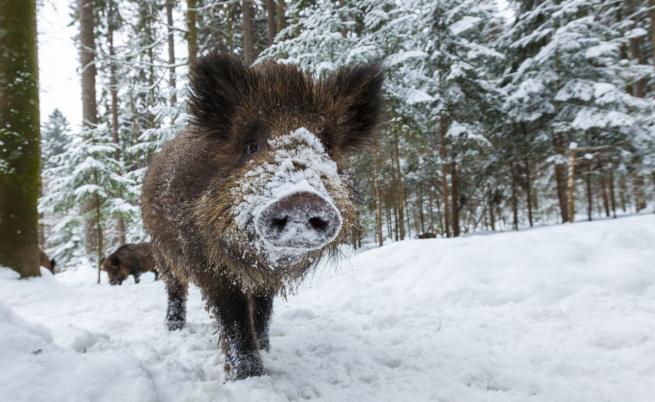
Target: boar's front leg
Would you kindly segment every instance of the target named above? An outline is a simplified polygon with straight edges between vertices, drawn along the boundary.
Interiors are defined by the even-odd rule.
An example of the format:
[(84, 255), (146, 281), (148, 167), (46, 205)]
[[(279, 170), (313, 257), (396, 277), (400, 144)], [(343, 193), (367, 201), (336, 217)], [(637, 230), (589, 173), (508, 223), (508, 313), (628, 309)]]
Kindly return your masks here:
[(263, 366), (258, 349), (258, 343), (252, 325), (249, 297), (236, 287), (230, 284), (225, 284), (218, 289), (212, 289), (211, 294), (205, 294), (209, 309), (214, 313), (218, 321), (220, 333), (219, 344), (225, 356), (225, 370), (228, 379), (235, 380), (263, 374)]
[(165, 278), (168, 296), (168, 301), (166, 319), (167, 326), (170, 331), (180, 329), (184, 326), (186, 318), (186, 302), (188, 290), (188, 284), (168, 274)]
[(270, 294), (263, 294), (254, 296), (252, 300), (253, 306), (253, 318), (254, 328), (260, 349), (268, 351), (270, 348), (270, 344), (268, 331), (269, 327), (269, 322), (272, 312), (274, 294)]

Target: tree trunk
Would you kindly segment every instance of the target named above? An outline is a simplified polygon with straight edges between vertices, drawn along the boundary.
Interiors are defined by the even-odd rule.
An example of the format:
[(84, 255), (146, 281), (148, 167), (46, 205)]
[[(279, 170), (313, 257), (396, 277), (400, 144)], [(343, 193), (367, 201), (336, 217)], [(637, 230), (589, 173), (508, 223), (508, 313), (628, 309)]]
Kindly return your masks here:
[[(655, 67), (655, 0), (649, 0), (649, 6), (650, 10), (649, 13), (650, 19), (651, 41), (651, 46), (652, 56), (653, 60), (652, 63)], [(655, 80), (653, 80), (653, 89), (655, 92)], [(653, 173), (654, 177), (655, 182), (655, 173)]]
[(425, 221), (423, 207), (423, 191), (422, 186), (420, 183), (418, 186), (417, 198), (418, 206), (417, 206), (419, 218), (419, 232), (421, 233), (425, 233)]
[(443, 113), (440, 117), (440, 142), (439, 153), (441, 161), (442, 179), (441, 184), (442, 190), (443, 208), (442, 213), (444, 230), (446, 237), (451, 237), (450, 224), (449, 191), (448, 179), (449, 173), (449, 166), (446, 162), (447, 157), (446, 138), (449, 124), (448, 119)]
[(175, 65), (176, 61), (175, 54), (174, 25), (173, 27), (173, 12), (175, 0), (166, 0), (167, 30), (167, 31), (169, 74), (170, 106), (175, 106), (177, 102), (176, 85), (176, 71)]
[(642, 210), (646, 208), (646, 203), (644, 191), (644, 181), (643, 177), (639, 175), (635, 175), (633, 178), (633, 188), (635, 204), (636, 212), (640, 212)]
[(250, 0), (242, 0), (242, 29), (243, 37), (244, 59), (244, 64), (249, 65), (255, 61), (255, 41), (254, 18), (252, 4)]
[(623, 213), (627, 212), (627, 184), (625, 178), (625, 176), (621, 175), (619, 181), (619, 196)]
[(518, 231), (518, 207), (517, 184), (517, 175), (515, 163), (513, 160), (510, 165), (511, 175), (511, 201), (513, 221), (512, 220), (513, 229)]
[(568, 216), (568, 222), (574, 222), (575, 218), (575, 191), (577, 154), (576, 149), (571, 149), (569, 152), (569, 166), (568, 175), (567, 194)]
[(452, 208), (452, 232), (454, 237), (458, 237), (460, 234), (460, 215), (459, 188), (457, 168), (457, 163), (452, 160), (451, 165), (450, 175), (451, 173), (452, 200), (451, 204)]
[[(104, 246), (103, 241), (103, 232), (101, 224), (102, 218), (100, 206), (100, 199), (96, 192), (94, 203), (95, 203), (95, 216), (96, 226), (97, 246), (97, 262), (98, 266), (97, 275), (97, 283), (100, 284), (101, 280), (101, 266), (100, 262), (103, 256), (103, 250)], [(97, 182), (97, 176), (96, 178), (96, 184)]]
[(608, 180), (609, 184), (609, 190), (610, 200), (612, 212), (612, 217), (615, 218), (617, 217), (616, 212), (616, 206), (615, 189), (613, 171), (613, 167), (610, 167)]
[(428, 187), (428, 195), (429, 217), (429, 221), (428, 230), (433, 233), (434, 233), (434, 213), (433, 208), (434, 210), (433, 199), (433, 192), (432, 187), (430, 184)]
[(530, 165), (530, 159), (526, 156), (524, 161), (525, 165), (526, 175), (526, 184), (527, 182), (526, 193), (527, 208), (528, 216), (529, 226), (533, 228), (533, 214), (532, 191), (532, 181)]
[(38, 243), (38, 217), (37, 204), (39, 192), (40, 132), (37, 55), (36, 2), (25, 0), (0, 0), (0, 82), (0, 156), (0, 266), (8, 267), (18, 272), (22, 278), (40, 275)]
[(286, 26), (286, 18), (285, 14), (286, 10), (285, 0), (277, 0), (276, 5), (276, 32), (281, 32)]
[(593, 195), (592, 188), (591, 171), (591, 167), (589, 166), (586, 173), (585, 178), (586, 187), (587, 203), (587, 209), (588, 221), (592, 221), (593, 209)]
[(267, 32), (268, 46), (271, 46), (277, 33), (276, 16), (276, 7), (275, 0), (266, 0), (267, 14)]
[[(114, 155), (115, 160), (119, 162), (121, 158), (119, 131), (117, 82), (116, 79), (116, 67), (114, 61), (115, 56), (114, 41), (114, 2), (110, 1), (108, 7), (107, 15), (108, 37), (108, 45), (110, 57), (109, 88), (111, 103), (110, 102), (112, 142), (117, 146)], [(116, 219), (117, 239), (120, 246), (126, 244), (126, 230), (123, 216), (119, 215)]]
[(196, 18), (197, 14), (197, 0), (187, 0), (187, 11), (186, 15), (187, 29), (187, 35), (188, 57), (189, 64), (195, 63), (197, 56), (198, 51)]
[(381, 199), (379, 180), (378, 176), (380, 171), (379, 162), (379, 147), (380, 146), (376, 145), (374, 155), (374, 170), (372, 179), (373, 183), (375, 202), (375, 219), (376, 229), (375, 227), (376, 240), (379, 246), (382, 247), (384, 241), (382, 231)]
[(489, 204), (488, 202), (489, 216), (489, 222), (491, 230), (494, 231), (496, 230), (496, 222), (494, 212), (495, 205), (494, 204), (490, 202)]
[[(641, 37), (631, 37), (628, 41), (630, 51), (632, 59), (641, 64), (646, 64), (646, 58), (641, 49)], [(637, 80), (635, 87), (635, 91), (634, 95), (638, 97), (644, 97), (646, 90), (646, 79), (642, 77)], [(633, 0), (625, 0), (624, 5), (626, 9), (626, 15), (632, 19), (634, 19), (635, 12), (637, 11)]]
[[(81, 72), (82, 109), (83, 126), (85, 130), (91, 130), (97, 126), (96, 80), (95, 52), (96, 54), (94, 27), (94, 0), (78, 0), (80, 20), (80, 50)], [(97, 240), (95, 228), (97, 224), (94, 220), (94, 202), (90, 200), (82, 205), (82, 210), (84, 217), (84, 227), (85, 247), (88, 254), (92, 254), (97, 246)]]
[(396, 178), (396, 189), (395, 189), (398, 214), (399, 239), (402, 240), (404, 239), (406, 234), (405, 227), (404, 195), (402, 179), (400, 166), (399, 155), (399, 139), (397, 133), (394, 133), (394, 158)]
[(345, 0), (338, 0), (339, 8), (339, 15), (342, 25), (339, 30), (343, 38), (346, 38), (348, 30), (347, 31), (346, 22), (346, 16), (344, 11), (345, 7)]
[(601, 181), (602, 195), (603, 205), (606, 217), (610, 217), (610, 204), (608, 186), (609, 188), (608, 181), (605, 175), (601, 172)]
[[(557, 192), (561, 217), (563, 223), (567, 222), (569, 221), (566, 191), (566, 166), (558, 162), (555, 166), (555, 173)], [(564, 156), (565, 150), (563, 143), (563, 140), (559, 134), (556, 134), (553, 139), (555, 151), (562, 156)]]

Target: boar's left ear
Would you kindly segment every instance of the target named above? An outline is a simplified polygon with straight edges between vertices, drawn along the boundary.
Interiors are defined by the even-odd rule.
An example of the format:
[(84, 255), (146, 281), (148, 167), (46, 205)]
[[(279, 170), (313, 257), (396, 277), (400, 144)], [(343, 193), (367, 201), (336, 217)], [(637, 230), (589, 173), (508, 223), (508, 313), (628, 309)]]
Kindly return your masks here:
[(330, 79), (335, 103), (339, 114), (337, 118), (338, 124), (346, 131), (340, 142), (341, 148), (346, 151), (355, 149), (370, 140), (379, 121), (382, 110), (382, 96), (383, 72), (379, 64), (368, 64), (345, 67), (338, 70)]
[(112, 266), (116, 266), (120, 264), (120, 261), (118, 257), (117, 256), (113, 256), (109, 258)]
[(246, 92), (248, 69), (236, 56), (214, 52), (200, 58), (191, 68), (189, 106), (193, 124), (220, 138), (227, 139), (230, 131), (233, 116), (236, 108)]

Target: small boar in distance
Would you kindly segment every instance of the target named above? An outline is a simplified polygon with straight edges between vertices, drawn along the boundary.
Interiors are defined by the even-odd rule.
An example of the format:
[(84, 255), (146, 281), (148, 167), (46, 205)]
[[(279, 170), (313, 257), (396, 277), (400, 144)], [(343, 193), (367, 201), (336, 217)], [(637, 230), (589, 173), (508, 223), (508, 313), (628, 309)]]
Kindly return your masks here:
[(55, 259), (50, 259), (43, 249), (39, 248), (39, 254), (40, 266), (41, 266), (48, 269), (54, 276), (55, 273), (55, 269), (56, 263)]
[(224, 355), (227, 379), (238, 379), (263, 374), (263, 367), (259, 349), (269, 349), (268, 324), (272, 310), (274, 296), (303, 278), (322, 256), (333, 254), (356, 225), (353, 191), (344, 173), (350, 156), (361, 151), (372, 138), (381, 112), (382, 74), (378, 65), (361, 65), (341, 68), (335, 72), (315, 78), (291, 65), (268, 62), (249, 67), (234, 57), (213, 53), (200, 59), (191, 69), (190, 125), (167, 144), (153, 159), (147, 170), (141, 202), (145, 228), (152, 238), (154, 255), (165, 281), (168, 293), (167, 325), (170, 330), (182, 328), (185, 322), (188, 283), (193, 282), (201, 289), (208, 311), (217, 318), (220, 330), (220, 346)]
[(143, 273), (151, 271), (155, 273), (155, 280), (157, 280), (158, 275), (152, 253), (151, 243), (143, 242), (144, 243), (128, 244), (121, 246), (108, 256), (101, 259), (101, 264), (102, 270), (106, 271), (111, 285), (121, 285), (124, 280), (131, 274), (134, 278), (135, 283), (139, 283), (139, 276)]

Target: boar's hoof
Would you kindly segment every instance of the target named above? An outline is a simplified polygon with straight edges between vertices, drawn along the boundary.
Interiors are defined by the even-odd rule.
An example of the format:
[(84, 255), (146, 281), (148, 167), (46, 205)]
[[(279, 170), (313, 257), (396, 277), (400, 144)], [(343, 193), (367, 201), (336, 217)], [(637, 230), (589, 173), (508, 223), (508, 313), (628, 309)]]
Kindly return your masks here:
[(259, 338), (259, 340), (258, 341), (260, 350), (263, 350), (267, 352), (270, 351), (270, 342), (268, 336), (264, 337), (266, 338)]
[(185, 321), (183, 320), (169, 320), (171, 319), (167, 320), (167, 326), (169, 331), (173, 331), (182, 329), (185, 325)]
[(264, 373), (263, 364), (259, 355), (250, 354), (246, 354), (232, 357), (227, 355), (224, 368), (226, 375), (226, 380), (231, 381), (243, 379), (250, 377), (263, 375)]

